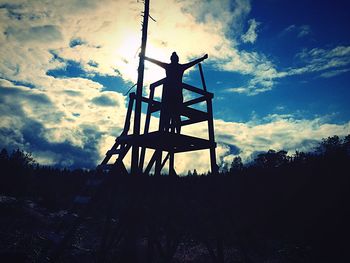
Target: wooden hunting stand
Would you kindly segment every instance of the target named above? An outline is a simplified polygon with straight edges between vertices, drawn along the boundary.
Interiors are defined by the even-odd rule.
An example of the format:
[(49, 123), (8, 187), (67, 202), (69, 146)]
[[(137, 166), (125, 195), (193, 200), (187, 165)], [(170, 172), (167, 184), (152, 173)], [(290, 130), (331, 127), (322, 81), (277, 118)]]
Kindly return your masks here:
[[(141, 53), (139, 64), (137, 88), (136, 93), (129, 93), (129, 103), (123, 131), (112, 146), (99, 166), (100, 169), (107, 170), (117, 174), (149, 175), (154, 166), (154, 175), (160, 175), (166, 163), (169, 162), (169, 175), (176, 175), (174, 164), (175, 155), (179, 153), (206, 149), (210, 151), (211, 173), (217, 174), (216, 156), (215, 151), (216, 146), (214, 132), (212, 102), (213, 94), (207, 91), (205, 80), (201, 64), (198, 64), (202, 83), (202, 89), (183, 83), (181, 87), (195, 95), (189, 100), (183, 102), (180, 112), (182, 117), (180, 126), (193, 125), (203, 122), (207, 122), (208, 138), (204, 139), (173, 132), (166, 132), (160, 128), (151, 132), (151, 122), (161, 118), (152, 118), (152, 114), (159, 114), (165, 106), (161, 100), (155, 98), (155, 89), (165, 83), (165, 78), (151, 84), (148, 98), (142, 95), (144, 70), (144, 57), (146, 48), (148, 19), (149, 15), (149, 0), (144, 0), (145, 7), (143, 17)], [(131, 197), (126, 199), (129, 203), (118, 204), (119, 209), (116, 215), (112, 214), (113, 209), (120, 200), (114, 198), (116, 190), (119, 186), (116, 179), (132, 179), (132, 177), (120, 177), (103, 175), (90, 178), (75, 199), (68, 215), (75, 217), (70, 222), (62, 221), (53, 232), (45, 234), (43, 238), (53, 242), (53, 246), (47, 255), (43, 252), (40, 262), (44, 262), (48, 259), (52, 262), (59, 262), (65, 250), (74, 238), (77, 231), (92, 210), (104, 208), (105, 219), (100, 244), (97, 255), (97, 262), (105, 262), (108, 254), (114, 254), (113, 247), (118, 247), (118, 243), (124, 241), (124, 259), (119, 262), (139, 262), (134, 260), (137, 241), (139, 237), (137, 217), (132, 213), (136, 201)], [(143, 133), (141, 135), (141, 116), (142, 102), (147, 108)], [(125, 168), (125, 157), (131, 149), (131, 168), (130, 172)], [(148, 250), (151, 256), (155, 245), (154, 237), (148, 236)], [(205, 111), (194, 108), (197, 104), (205, 102)], [(175, 254), (176, 246), (172, 249), (167, 249), (170, 255)], [(146, 159), (147, 151), (152, 151), (150, 159)], [(133, 128), (131, 133), (130, 131), (132, 116), (133, 114)], [(112, 216), (119, 218), (112, 224)], [(157, 245), (158, 250), (162, 250), (160, 245)], [(128, 219), (121, 222), (120, 218)], [(163, 152), (167, 153), (163, 159)], [(153, 262), (151, 258), (146, 262)]]
[[(150, 128), (152, 114), (155, 114), (161, 111), (161, 106), (162, 102), (154, 98), (155, 89), (165, 82), (165, 78), (151, 84), (150, 89), (149, 98), (141, 97), (142, 102), (147, 104), (147, 112), (143, 134), (129, 134), (131, 118), (134, 104), (137, 99), (136, 93), (131, 93), (123, 132), (116, 140), (114, 144), (109, 151), (107, 151), (106, 155), (99, 168), (106, 169), (111, 169), (115, 166), (121, 166), (124, 171), (127, 172), (123, 160), (129, 150), (133, 147), (140, 147), (141, 151), (137, 168), (131, 168), (131, 171), (138, 171), (143, 174), (148, 175), (155, 164), (154, 175), (159, 175), (167, 162), (169, 163), (169, 174), (175, 175), (174, 162), (174, 158), (176, 153), (186, 152), (200, 150), (209, 149), (210, 153), (211, 169), (212, 173), (217, 172), (215, 148), (216, 146), (214, 135), (212, 104), (213, 93), (206, 91), (203, 73), (200, 69), (202, 78), (203, 90), (185, 83), (183, 83), (183, 88), (201, 96), (184, 102), (181, 111), (181, 116), (188, 118), (181, 121), (181, 126), (191, 125), (206, 121), (208, 124), (208, 139), (199, 138), (173, 132), (155, 131), (149, 132)], [(190, 107), (202, 102), (206, 102), (206, 112)], [(152, 149), (153, 153), (147, 165), (145, 165), (145, 154), (148, 149)], [(117, 155), (116, 161), (112, 164), (108, 164), (113, 155)], [(163, 159), (163, 152), (167, 153)]]
[[(208, 139), (199, 138), (173, 132), (167, 132), (159, 130), (150, 132), (150, 127), (153, 114), (161, 113), (163, 107), (166, 107), (161, 100), (155, 100), (155, 89), (165, 83), (166, 78), (156, 81), (150, 85), (149, 98), (142, 96), (144, 69), (144, 57), (146, 48), (147, 34), (147, 28), (149, 12), (149, 1), (145, 1), (145, 8), (142, 35), (141, 54), (139, 63), (137, 88), (136, 93), (130, 93), (129, 98), (129, 103), (123, 131), (120, 136), (116, 138), (114, 145), (107, 152), (105, 157), (99, 166), (100, 169), (107, 170), (123, 170), (126, 174), (128, 172), (123, 161), (130, 149), (132, 149), (131, 164), (130, 174), (140, 174), (149, 175), (154, 165), (154, 175), (160, 175), (166, 163), (169, 162), (169, 175), (177, 175), (174, 166), (174, 162), (175, 154), (185, 152), (208, 149), (210, 152), (211, 174), (216, 174), (218, 170), (216, 163), (216, 155), (215, 150), (216, 146), (214, 134), (213, 115), (212, 105), (213, 93), (208, 93), (201, 64), (199, 64), (199, 68), (202, 85), (201, 89), (182, 82), (182, 88), (200, 96), (184, 102), (180, 111), (182, 117), (181, 126), (192, 125), (202, 122), (207, 122), (208, 126)], [(142, 102), (147, 106), (147, 110), (143, 134), (140, 133), (141, 114)], [(147, 150), (153, 150), (152, 156), (146, 166), (145, 159)], [(192, 107), (203, 102), (207, 103), (204, 111)], [(132, 133), (129, 133), (133, 112), (134, 114), (134, 124)], [(111, 160), (113, 156), (117, 158), (113, 161)], [(167, 153), (163, 159), (163, 152)]]

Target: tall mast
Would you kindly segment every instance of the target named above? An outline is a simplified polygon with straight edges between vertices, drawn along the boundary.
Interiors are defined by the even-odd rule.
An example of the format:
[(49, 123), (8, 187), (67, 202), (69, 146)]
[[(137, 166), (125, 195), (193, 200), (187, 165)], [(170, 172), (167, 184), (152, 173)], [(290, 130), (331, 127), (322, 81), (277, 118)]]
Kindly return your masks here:
[[(137, 86), (136, 95), (135, 112), (134, 117), (134, 127), (133, 132), (134, 136), (140, 135), (141, 108), (144, 73), (144, 55), (146, 54), (147, 32), (148, 28), (149, 8), (149, 4), (150, 0), (144, 0), (144, 11), (142, 29), (141, 51), (141, 55), (139, 59), (138, 74)], [(139, 147), (134, 145), (132, 149), (131, 172), (131, 174), (139, 174)]]

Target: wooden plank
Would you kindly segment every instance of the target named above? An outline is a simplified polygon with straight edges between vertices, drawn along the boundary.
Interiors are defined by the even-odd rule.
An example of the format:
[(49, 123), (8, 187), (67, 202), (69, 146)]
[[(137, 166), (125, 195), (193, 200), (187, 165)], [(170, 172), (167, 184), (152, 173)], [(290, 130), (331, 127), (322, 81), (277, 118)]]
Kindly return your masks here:
[(161, 103), (154, 105), (152, 105), (151, 109), (151, 113), (153, 113), (159, 111), (161, 108)]
[(206, 101), (207, 98), (205, 96), (201, 96), (201, 97), (187, 101), (183, 103), (184, 106), (188, 106), (198, 103), (205, 101)]
[(206, 118), (202, 118), (204, 119), (200, 119), (192, 120), (190, 119), (181, 121), (181, 126), (184, 126), (193, 124), (209, 120)]
[(158, 154), (157, 151), (155, 151), (152, 156), (144, 172), (145, 175), (149, 175), (149, 173), (155, 161), (156, 161), (157, 155)]
[(183, 107), (181, 111), (181, 115), (184, 116), (188, 117), (190, 119), (196, 120), (200, 120), (207, 119), (208, 117), (208, 113), (195, 109), (188, 107)]
[(146, 97), (142, 97), (142, 101), (152, 105), (159, 105), (162, 103), (160, 102), (155, 100), (154, 101), (152, 97), (152, 99)]
[(134, 145), (151, 149), (169, 152), (180, 152), (181, 150), (186, 151), (196, 150), (203, 149), (208, 149), (211, 147), (215, 147), (215, 142), (201, 138), (181, 134), (166, 132), (155, 131), (144, 135), (140, 135), (136, 137), (132, 135), (125, 136), (121, 139), (126, 142), (129, 146)]
[(109, 155), (120, 154), (122, 150), (123, 149), (110, 149), (112, 150), (108, 150), (106, 154)]
[(208, 141), (204, 142), (206, 143), (192, 144), (191, 144), (184, 146), (177, 147), (174, 149), (174, 153), (190, 152), (191, 151), (205, 150), (210, 149), (214, 147), (215, 148), (216, 143), (212, 144)]
[(186, 83), (182, 83), (183, 88), (188, 90), (205, 96), (209, 98), (213, 98), (213, 93), (206, 91), (203, 90), (193, 86)]
[(165, 83), (166, 79), (167, 78), (164, 78), (155, 82), (150, 85), (150, 89), (154, 89), (156, 87), (161, 85)]

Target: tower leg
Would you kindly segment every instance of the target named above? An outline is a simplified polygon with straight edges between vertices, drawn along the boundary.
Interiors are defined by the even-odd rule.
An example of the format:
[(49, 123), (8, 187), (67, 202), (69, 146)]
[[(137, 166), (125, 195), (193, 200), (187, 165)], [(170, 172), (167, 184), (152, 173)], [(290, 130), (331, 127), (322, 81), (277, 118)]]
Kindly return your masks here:
[(174, 152), (170, 152), (169, 163), (169, 175), (171, 176), (175, 176), (176, 174), (174, 167)]
[(211, 147), (213, 148), (210, 148), (210, 157), (211, 169), (211, 173), (215, 175), (216, 174), (218, 173), (218, 167), (216, 163), (216, 154), (215, 147)]
[(155, 171), (155, 175), (157, 176), (161, 174), (162, 164), (162, 151), (158, 151), (156, 159)]
[(208, 126), (209, 140), (212, 145), (210, 148), (210, 155), (211, 169), (211, 173), (215, 175), (216, 174), (218, 173), (218, 168), (216, 162), (216, 153), (215, 149), (216, 147), (215, 142), (214, 129), (213, 116), (212, 103), (211, 99), (207, 99), (207, 111), (209, 116), (208, 121)]

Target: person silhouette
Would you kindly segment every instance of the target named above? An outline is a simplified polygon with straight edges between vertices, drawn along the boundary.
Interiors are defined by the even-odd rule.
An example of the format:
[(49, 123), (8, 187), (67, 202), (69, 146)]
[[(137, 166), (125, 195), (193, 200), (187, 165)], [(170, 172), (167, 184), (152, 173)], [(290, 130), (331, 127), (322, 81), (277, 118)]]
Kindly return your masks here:
[(144, 59), (153, 63), (165, 69), (166, 73), (166, 79), (163, 87), (160, 122), (160, 131), (169, 131), (173, 132), (180, 133), (181, 127), (181, 109), (183, 104), (182, 83), (182, 78), (185, 71), (186, 70), (195, 65), (208, 58), (207, 54), (200, 58), (192, 61), (185, 64), (180, 64), (178, 55), (174, 51), (170, 57), (171, 63), (166, 63), (144, 56)]

